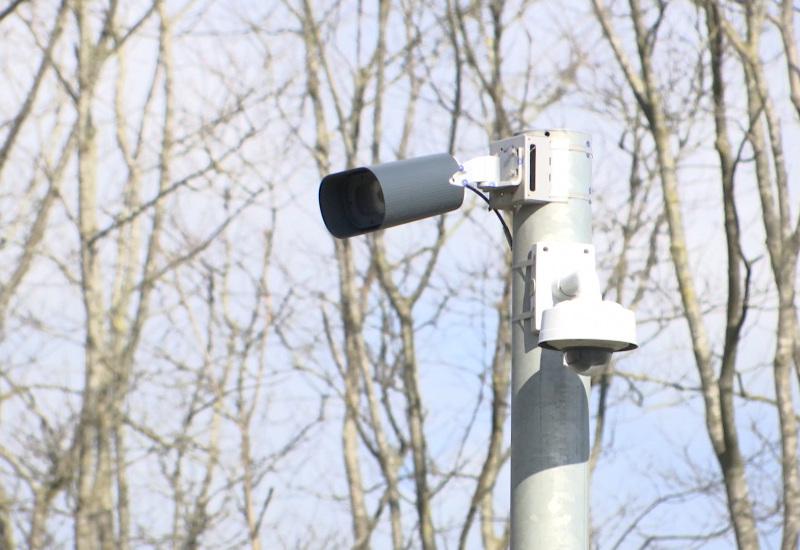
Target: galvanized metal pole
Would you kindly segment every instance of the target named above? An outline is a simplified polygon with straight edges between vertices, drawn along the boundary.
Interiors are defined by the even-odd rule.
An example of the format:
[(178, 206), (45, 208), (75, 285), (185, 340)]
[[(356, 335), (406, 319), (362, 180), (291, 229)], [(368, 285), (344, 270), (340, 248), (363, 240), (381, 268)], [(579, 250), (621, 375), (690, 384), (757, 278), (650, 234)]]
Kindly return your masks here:
[(549, 162), (552, 182), (563, 189), (568, 185), (570, 198), (564, 202), (519, 205), (513, 209), (514, 240), (512, 266), (512, 409), (511, 432), (511, 550), (587, 550), (589, 545), (588, 480), (589, 436), (589, 379), (574, 373), (563, 365), (561, 352), (537, 348), (538, 335), (532, 328), (530, 316), (532, 294), (535, 289), (530, 266), (531, 246), (538, 241), (591, 243), (591, 212), (589, 198), (591, 179), (591, 144), (589, 134), (570, 131), (537, 131), (529, 134), (550, 138), (550, 159), (537, 158), (535, 162)]

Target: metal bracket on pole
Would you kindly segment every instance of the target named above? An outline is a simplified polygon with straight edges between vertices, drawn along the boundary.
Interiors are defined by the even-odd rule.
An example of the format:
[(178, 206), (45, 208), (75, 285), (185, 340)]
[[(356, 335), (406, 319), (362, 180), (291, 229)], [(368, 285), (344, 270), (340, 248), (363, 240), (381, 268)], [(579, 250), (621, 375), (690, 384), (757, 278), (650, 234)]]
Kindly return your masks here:
[(490, 143), (490, 153), (499, 157), (499, 184), (495, 185), (484, 183), (479, 187), (490, 192), (490, 206), (494, 209), (507, 209), (526, 204), (559, 202), (564, 204), (570, 199), (579, 199), (588, 201), (590, 197), (588, 187), (585, 192), (577, 192), (569, 186), (574, 177), (571, 173), (572, 160), (577, 153), (591, 160), (592, 155), (591, 144), (588, 140), (582, 146), (572, 143), (565, 146), (560, 142), (554, 144), (549, 131), (543, 134), (527, 133)]
[(491, 207), (496, 209), (507, 208), (524, 203), (539, 202), (566, 201), (567, 197), (560, 198), (552, 196), (551, 151), (550, 139), (545, 136), (523, 134), (499, 141), (490, 144), (490, 153), (495, 154), (501, 154), (512, 155), (518, 159), (517, 165), (504, 167), (521, 183), (513, 188), (490, 189), (490, 201)]
[(496, 185), (500, 178), (499, 160), (497, 156), (488, 155), (473, 158), (459, 165), (459, 171), (454, 174), (450, 180), (451, 185), (463, 186), (476, 183), (480, 185)]
[(554, 144), (549, 131), (543, 134), (527, 133), (490, 143), (490, 155), (476, 157), (458, 165), (460, 170), (451, 177), (450, 183), (457, 186), (472, 184), (489, 193), (490, 207), (496, 210), (513, 208), (526, 204), (565, 203), (571, 199), (590, 200), (589, 188), (577, 191), (570, 186), (574, 177), (571, 169), (573, 156), (578, 153), (591, 160), (591, 145), (588, 139), (582, 147), (572, 142), (565, 146), (561, 142)]
[(565, 242), (537, 242), (532, 245), (531, 252), (532, 263), (531, 280), (532, 297), (531, 302), (532, 331), (537, 332), (541, 330), (542, 324), (542, 312), (554, 306), (557, 301), (569, 299), (574, 297), (577, 289), (564, 287), (569, 281), (582, 276), (596, 278), (595, 269), (595, 247), (590, 244)]
[(521, 168), (522, 160), (515, 149), (508, 149), (497, 151), (492, 151), (492, 155), (479, 156), (459, 164), (459, 171), (452, 176), (450, 183), (457, 186), (465, 186), (469, 184), (475, 184), (483, 190), (510, 188), (517, 188), (522, 181), (523, 174)]

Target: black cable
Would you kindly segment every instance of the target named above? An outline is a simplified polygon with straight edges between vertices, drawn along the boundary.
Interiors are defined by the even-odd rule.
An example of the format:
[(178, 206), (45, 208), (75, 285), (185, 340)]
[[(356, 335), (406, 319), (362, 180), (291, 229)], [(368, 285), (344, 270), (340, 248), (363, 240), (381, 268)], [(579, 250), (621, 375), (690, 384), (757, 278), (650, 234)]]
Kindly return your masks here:
[(486, 203), (490, 205), (489, 210), (494, 212), (497, 217), (502, 225), (508, 244), (510, 249), (513, 249), (512, 242), (513, 244), (511, 233), (504, 219), (499, 211), (495, 209), (491, 208), (491, 206), (489, 198), (479, 190), (476, 188), (465, 183), (464, 186), (472, 191), (482, 198)]

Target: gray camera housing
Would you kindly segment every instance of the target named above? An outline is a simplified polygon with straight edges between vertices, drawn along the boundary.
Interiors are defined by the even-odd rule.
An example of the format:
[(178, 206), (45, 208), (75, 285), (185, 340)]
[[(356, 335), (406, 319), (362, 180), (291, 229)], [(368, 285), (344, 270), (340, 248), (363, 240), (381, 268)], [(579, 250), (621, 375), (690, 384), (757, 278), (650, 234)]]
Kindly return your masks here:
[(357, 168), (324, 176), (320, 184), (319, 197), (321, 214), (328, 231), (335, 237), (343, 239), (445, 213), (459, 208), (463, 202), (464, 188), (450, 183), (451, 177), (460, 170), (459, 164), (450, 154), (437, 154), (377, 165)]

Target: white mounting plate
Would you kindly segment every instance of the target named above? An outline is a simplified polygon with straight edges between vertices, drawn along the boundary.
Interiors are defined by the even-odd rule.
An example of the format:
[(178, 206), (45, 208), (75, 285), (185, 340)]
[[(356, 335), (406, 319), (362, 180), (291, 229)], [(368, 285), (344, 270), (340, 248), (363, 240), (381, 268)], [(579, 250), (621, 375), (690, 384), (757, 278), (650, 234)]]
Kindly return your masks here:
[(518, 185), (490, 190), (491, 207), (495, 209), (507, 208), (526, 203), (566, 202), (569, 197), (560, 191), (553, 194), (552, 183), (552, 167), (551, 138), (545, 135), (523, 134), (490, 143), (490, 153), (501, 158), (500, 177), (501, 181), (518, 182)]
[(541, 331), (542, 321), (542, 312), (546, 309), (551, 308), (555, 305), (554, 294), (558, 293), (557, 284), (560, 279), (570, 274), (587, 270), (593, 274), (595, 270), (595, 250), (593, 245), (584, 243), (558, 242), (538, 242), (533, 244), (531, 251), (531, 304), (533, 321), (530, 328), (536, 332)]

